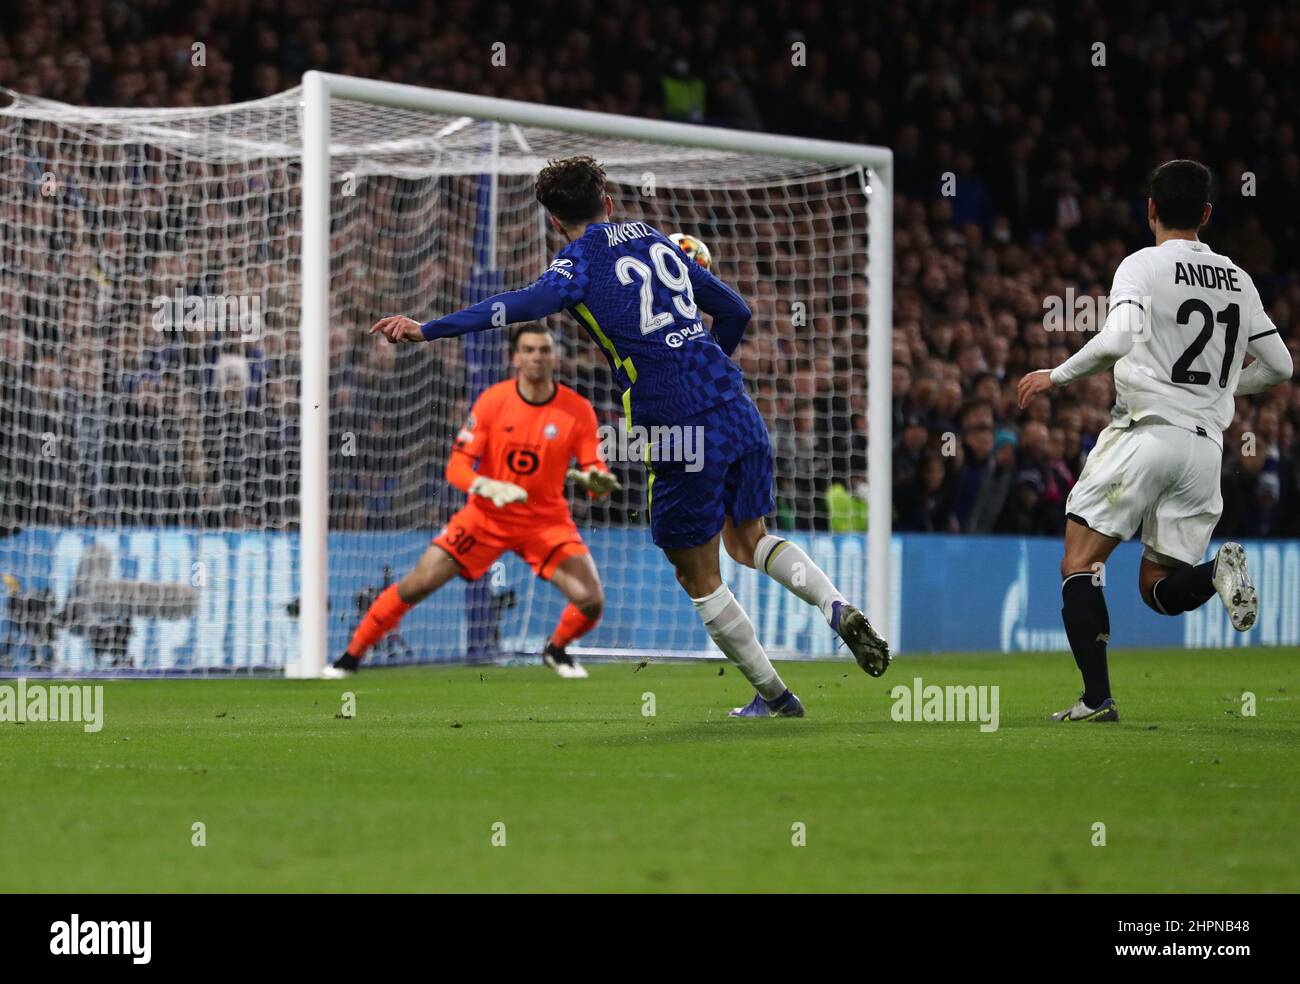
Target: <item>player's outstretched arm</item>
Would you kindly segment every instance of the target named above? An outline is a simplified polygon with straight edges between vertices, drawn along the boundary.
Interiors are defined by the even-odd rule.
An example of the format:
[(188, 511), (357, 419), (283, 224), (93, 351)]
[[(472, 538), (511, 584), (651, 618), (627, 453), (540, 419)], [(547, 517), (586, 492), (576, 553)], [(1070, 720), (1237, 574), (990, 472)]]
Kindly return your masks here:
[(394, 343), (418, 342), (453, 337), (543, 318), (563, 310), (568, 302), (563, 294), (544, 281), (538, 281), (526, 288), (497, 294), (451, 315), (421, 324), (406, 316), (392, 316), (381, 319), (371, 327), (370, 334), (381, 334)]
[(567, 306), (566, 296), (545, 280), (540, 280), (525, 288), (496, 294), (470, 307), (445, 317), (429, 321), (420, 326), (423, 340), (453, 337), (517, 323), (537, 320), (559, 312)]
[(1018, 385), (1018, 405), (1021, 410), (1025, 409), (1033, 396), (1052, 389), (1053, 385), (1051, 377), (1052, 370), (1043, 369), (1033, 371), (1022, 377)]
[(373, 324), (370, 329), (370, 334), (381, 334), (391, 342), (396, 343), (403, 343), (423, 341), (419, 323), (408, 317), (399, 315), (385, 317)]
[(1018, 385), (1018, 402), (1021, 409), (1025, 408), (1034, 395), (1059, 387), (1108, 369), (1131, 351), (1144, 326), (1145, 313), (1141, 304), (1135, 301), (1122, 301), (1112, 306), (1103, 329), (1061, 365), (1051, 370), (1038, 370), (1023, 376)]

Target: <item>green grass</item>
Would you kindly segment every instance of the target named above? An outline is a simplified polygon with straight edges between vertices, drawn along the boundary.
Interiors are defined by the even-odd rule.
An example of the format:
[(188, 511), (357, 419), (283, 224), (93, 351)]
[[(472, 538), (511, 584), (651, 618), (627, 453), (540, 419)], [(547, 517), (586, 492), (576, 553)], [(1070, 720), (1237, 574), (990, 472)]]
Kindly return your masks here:
[[(1117, 725), (1058, 725), (1045, 718), (1077, 694), (1074, 666), (1067, 655), (904, 657), (879, 681), (846, 664), (783, 664), (782, 672), (809, 709), (805, 720), (728, 721), (724, 712), (750, 695), (737, 671), (717, 665), (594, 665), (588, 682), (562, 681), (540, 668), (374, 670), (346, 682), (248, 680), (112, 682), (105, 685), (105, 727), (94, 735), (70, 723), (0, 724), (0, 889), (54, 891), (715, 890), (1298, 891), (1300, 866), (1294, 846), (1300, 831), (1300, 709), (1295, 650), (1116, 652), (1111, 671), (1124, 720)], [(1000, 728), (986, 735), (972, 723), (901, 723), (891, 720), (889, 688), (920, 675), (927, 684), (997, 684), (1000, 689)], [(356, 693), (356, 717), (338, 717), (347, 690)], [(1242, 716), (1242, 691), (1257, 695), (1257, 716)], [(206, 824), (207, 847), (190, 845), (195, 821)], [(506, 847), (492, 847), (492, 824), (506, 824)], [(1106, 824), (1106, 847), (1092, 847), (1094, 822)], [(654, 692), (657, 715), (642, 716), (644, 692)], [(806, 826), (806, 847), (792, 846), (794, 823)]]

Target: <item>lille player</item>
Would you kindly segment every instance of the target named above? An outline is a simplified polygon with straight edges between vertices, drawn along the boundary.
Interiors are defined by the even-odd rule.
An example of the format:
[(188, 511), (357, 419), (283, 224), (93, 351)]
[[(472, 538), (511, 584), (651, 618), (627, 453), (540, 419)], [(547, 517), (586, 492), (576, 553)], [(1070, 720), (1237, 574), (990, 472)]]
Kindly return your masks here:
[[(719, 540), (737, 562), (766, 573), (804, 601), (817, 606), (866, 672), (879, 677), (890, 663), (888, 646), (798, 545), (767, 532), (763, 519), (774, 510), (772, 452), (765, 422), (747, 394), (739, 367), (730, 359), (751, 317), (744, 299), (705, 268), (688, 260), (668, 237), (642, 221), (613, 222), (604, 169), (590, 156), (551, 161), (539, 174), (535, 191), (553, 226), (568, 241), (541, 276), (527, 288), (495, 295), (465, 310), (422, 324), (403, 316), (383, 318), (370, 329), (394, 341), (415, 342), (455, 336), (567, 311), (601, 346), (623, 391), (628, 427), (690, 427), (703, 438), (703, 467), (695, 469), (658, 449), (650, 469), (648, 504), (652, 539), (665, 552), (711, 638), (758, 691), (751, 703), (730, 713), (739, 717), (803, 717), (803, 705), (785, 686), (758, 641), (751, 621), (720, 576)], [(701, 321), (700, 310), (713, 316), (711, 332)]]
[[(1223, 431), (1232, 423), (1236, 396), (1257, 393), (1292, 377), (1292, 359), (1247, 272), (1199, 240), (1198, 231), (1210, 219), (1211, 172), (1198, 162), (1175, 159), (1152, 174), (1147, 213), (1155, 244), (1127, 256), (1116, 269), (1104, 328), (1061, 366), (1028, 374), (1018, 384), (1022, 408), (1035, 395), (1113, 367), (1117, 404), (1068, 499), (1064, 557), (1061, 565), (1064, 626), (1085, 687), (1075, 704), (1052, 715), (1055, 721), (1117, 722), (1119, 714), (1111, 694), (1107, 661), (1109, 616), (1098, 572), (1120, 541), (1130, 538), (1141, 526), (1144, 549), (1139, 574), (1139, 593), (1154, 611), (1171, 616), (1194, 610), (1218, 593), (1236, 630), (1245, 632), (1256, 622), (1258, 599), (1241, 544), (1225, 542), (1211, 561), (1201, 562), (1222, 512), (1221, 474)], [(1243, 370), (1247, 352), (1256, 360)]]
[(512, 331), (511, 346), (516, 377), (488, 388), (479, 396), (455, 441), (446, 472), (448, 482), (469, 494), (466, 506), (454, 515), (409, 575), (380, 594), (358, 626), (344, 655), (333, 664), (336, 671), (356, 671), (368, 649), (396, 626), (408, 610), (458, 574), (474, 582), (508, 549), (517, 552), (540, 578), (554, 584), (568, 601), (542, 658), (564, 678), (586, 678), (586, 671), (566, 652), (566, 646), (591, 630), (601, 617), (604, 602), (602, 585), (592, 558), (574, 522), (564, 492), (565, 478), (571, 478), (594, 495), (606, 495), (620, 486), (601, 458), (595, 410), (585, 398), (554, 380), (555, 352), (552, 334), (542, 326), (525, 324)]

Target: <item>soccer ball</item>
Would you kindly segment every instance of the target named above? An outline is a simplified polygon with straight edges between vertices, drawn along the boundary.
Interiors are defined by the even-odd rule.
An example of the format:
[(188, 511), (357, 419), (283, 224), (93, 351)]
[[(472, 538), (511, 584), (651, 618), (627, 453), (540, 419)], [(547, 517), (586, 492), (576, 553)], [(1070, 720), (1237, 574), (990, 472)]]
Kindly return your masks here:
[(687, 234), (675, 233), (668, 236), (687, 256), (706, 269), (711, 269), (712, 261), (711, 253), (705, 243), (697, 238)]

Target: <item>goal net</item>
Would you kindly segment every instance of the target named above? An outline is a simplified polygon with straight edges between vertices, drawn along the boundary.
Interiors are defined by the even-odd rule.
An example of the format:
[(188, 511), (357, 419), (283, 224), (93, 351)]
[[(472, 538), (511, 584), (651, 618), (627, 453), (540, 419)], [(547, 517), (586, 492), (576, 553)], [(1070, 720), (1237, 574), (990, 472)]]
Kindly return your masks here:
[[(0, 128), (0, 672), (223, 673), (268, 670), (310, 675), (339, 653), (374, 595), (411, 568), (464, 496), (443, 479), (451, 444), (479, 391), (511, 375), (504, 330), (421, 345), (393, 346), (367, 334), (377, 317), (404, 312), (422, 321), (534, 280), (561, 244), (533, 197), (533, 179), (547, 159), (587, 152), (607, 166), (617, 216), (703, 239), (719, 274), (749, 300), (755, 316), (736, 358), (772, 434), (778, 480), (774, 527), (803, 543), (846, 593), (866, 600), (868, 568), (888, 565), (889, 164), (887, 151), (609, 117), (309, 73), (302, 87), (257, 102), (193, 110), (91, 110), (8, 93)], [(622, 490), (605, 501), (570, 493), (575, 517), (606, 584), (606, 615), (577, 651), (657, 657), (714, 652), (646, 526), (646, 473), (619, 438), (622, 403), (601, 350), (566, 316), (553, 317), (559, 379), (592, 401)], [(476, 584), (455, 581), (421, 604), (368, 657), (375, 664), (503, 659), (540, 653), (564, 602), (516, 556), (506, 555)], [(830, 656), (835, 640), (812, 608), (724, 557), (724, 572), (774, 656)], [(884, 615), (888, 586), (872, 578), (873, 617)], [(868, 386), (869, 336), (881, 367)]]

